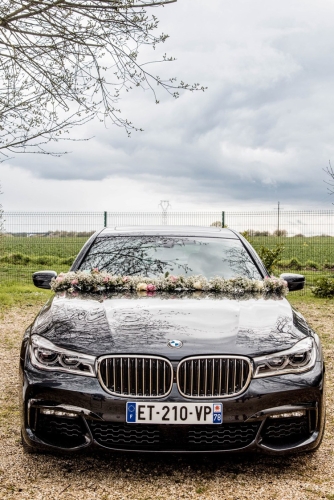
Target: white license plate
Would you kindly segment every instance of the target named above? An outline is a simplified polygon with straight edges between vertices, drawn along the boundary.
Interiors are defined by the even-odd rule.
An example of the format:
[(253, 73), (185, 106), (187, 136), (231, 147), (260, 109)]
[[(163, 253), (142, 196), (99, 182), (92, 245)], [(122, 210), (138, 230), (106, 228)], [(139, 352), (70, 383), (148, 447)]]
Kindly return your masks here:
[(137, 402), (127, 402), (126, 413), (126, 423), (147, 424), (222, 424), (222, 403), (175, 403), (149, 402), (145, 403)]

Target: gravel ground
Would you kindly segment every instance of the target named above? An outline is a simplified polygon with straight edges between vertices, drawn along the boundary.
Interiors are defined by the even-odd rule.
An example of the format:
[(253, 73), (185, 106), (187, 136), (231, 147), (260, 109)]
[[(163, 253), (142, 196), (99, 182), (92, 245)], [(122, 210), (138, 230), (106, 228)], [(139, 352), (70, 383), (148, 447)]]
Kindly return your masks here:
[(262, 500), (281, 499), (334, 499), (334, 434), (333, 393), (334, 377), (333, 373), (334, 357), (333, 306), (329, 301), (327, 305), (297, 304), (299, 308), (322, 337), (327, 361), (327, 427), (322, 447), (315, 453), (283, 458), (275, 458), (263, 456), (193, 456), (125, 455), (121, 454), (68, 456), (30, 455), (23, 453), (20, 441), (18, 401), (18, 367), (19, 347), (22, 333), (39, 309), (35, 306), (9, 309), (0, 321), (0, 444), (0, 499), (69, 499), (78, 498), (106, 500), (111, 499), (130, 499), (134, 500), (195, 498), (241, 500), (258, 498)]

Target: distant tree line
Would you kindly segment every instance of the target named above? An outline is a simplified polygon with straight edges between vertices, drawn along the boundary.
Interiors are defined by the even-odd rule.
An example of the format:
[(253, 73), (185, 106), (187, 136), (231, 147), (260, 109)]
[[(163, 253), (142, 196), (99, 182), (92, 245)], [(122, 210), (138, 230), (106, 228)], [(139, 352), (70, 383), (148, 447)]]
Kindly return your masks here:
[(284, 237), (288, 236), (288, 232), (284, 229), (276, 230), (271, 233), (268, 231), (262, 231), (249, 229), (245, 231), (248, 235), (250, 237), (267, 237), (271, 236)]
[[(289, 234), (288, 233), (285, 229), (278, 229), (271, 233), (268, 231), (262, 231), (250, 229), (245, 230), (247, 231), (241, 232), (245, 237), (254, 237), (263, 236), (261, 237), (277, 236), (281, 237), (281, 236), (285, 237)], [(210, 226), (217, 227), (222, 227), (222, 223), (221, 221), (216, 221), (210, 224)], [(303, 236), (302, 234), (298, 234), (297, 236)], [(225, 225), (223, 227), (226, 228), (229, 227)]]
[[(23, 232), (7, 233), (4, 235), (11, 237), (59, 237), (90, 237), (96, 231), (84, 231), (80, 232), (70, 231), (49, 231), (47, 232)], [(1, 211), (0, 213), (0, 222), (1, 220)]]

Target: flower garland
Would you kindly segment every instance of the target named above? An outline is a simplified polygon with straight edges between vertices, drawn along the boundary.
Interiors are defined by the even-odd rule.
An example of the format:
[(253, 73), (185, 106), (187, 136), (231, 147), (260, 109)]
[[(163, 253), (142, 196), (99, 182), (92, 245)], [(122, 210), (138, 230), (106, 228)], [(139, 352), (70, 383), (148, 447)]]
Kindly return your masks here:
[(183, 276), (163, 275), (154, 278), (150, 278), (141, 276), (121, 276), (113, 275), (103, 271), (101, 273), (97, 268), (90, 271), (78, 271), (74, 272), (60, 273), (58, 277), (51, 280), (51, 289), (56, 292), (67, 291), (71, 293), (75, 292), (90, 293), (127, 291), (132, 292), (146, 292), (147, 295), (152, 295), (156, 292), (166, 292), (170, 293), (188, 291), (201, 291), (231, 295), (243, 295), (247, 293), (267, 295), (268, 294), (273, 294), (277, 296), (284, 296), (288, 294), (288, 289), (286, 281), (279, 278), (271, 277), (266, 277), (263, 281), (240, 277), (225, 279), (221, 277), (215, 277), (209, 280), (201, 275), (187, 277)]

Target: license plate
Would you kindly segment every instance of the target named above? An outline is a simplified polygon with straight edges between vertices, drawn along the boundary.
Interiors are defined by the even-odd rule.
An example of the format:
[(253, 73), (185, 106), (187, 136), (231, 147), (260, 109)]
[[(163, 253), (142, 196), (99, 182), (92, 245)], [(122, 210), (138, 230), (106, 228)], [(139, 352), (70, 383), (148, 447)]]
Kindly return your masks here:
[(155, 403), (151, 402), (146, 403), (132, 402), (127, 402), (126, 413), (126, 423), (147, 424), (222, 424), (222, 403), (210, 403), (206, 404), (198, 403), (163, 403), (159, 402)]

